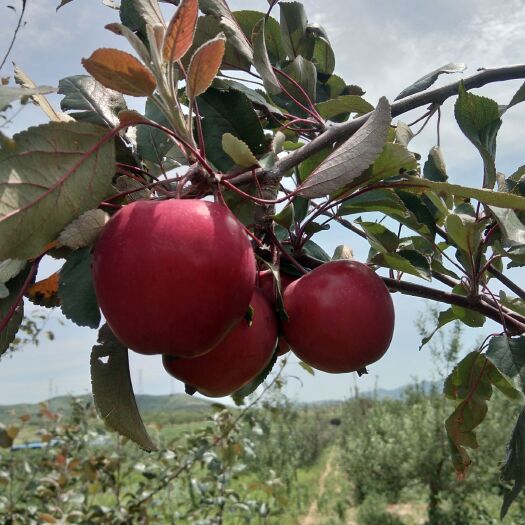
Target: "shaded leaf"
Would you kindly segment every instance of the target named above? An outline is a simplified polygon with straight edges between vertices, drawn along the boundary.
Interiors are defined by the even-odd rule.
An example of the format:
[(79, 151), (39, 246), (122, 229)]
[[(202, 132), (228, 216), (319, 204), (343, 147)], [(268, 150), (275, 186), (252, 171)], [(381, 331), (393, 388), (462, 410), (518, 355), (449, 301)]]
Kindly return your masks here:
[(438, 146), (433, 146), (430, 151), (427, 160), (425, 163), (423, 170), (423, 174), (424, 178), (437, 182), (446, 182), (448, 178), (446, 167), (441, 148)]
[(222, 145), (223, 149), (232, 159), (238, 166), (247, 168), (255, 166), (258, 166), (258, 161), (251, 151), (247, 144), (230, 133), (225, 133), (222, 138)]
[(410, 142), (414, 138), (415, 134), (411, 129), (410, 126), (403, 122), (399, 121), (396, 126), (395, 135), (395, 142), (404, 146), (407, 147)]
[(293, 225), (295, 218), (295, 209), (292, 203), (287, 205), (281, 211), (273, 216), (273, 220), (278, 224), (284, 228), (289, 229)]
[(489, 209), (496, 219), (502, 231), (506, 245), (516, 245), (521, 246), (525, 245), (525, 226), (520, 219), (514, 210), (507, 208), (505, 209), (492, 206)]
[(216, 168), (224, 172), (228, 171), (233, 165), (231, 158), (225, 153), (222, 147), (222, 138), (225, 133), (230, 133), (244, 141), (256, 156), (264, 152), (266, 141), (262, 127), (257, 115), (246, 96), (237, 91), (223, 92), (214, 89), (210, 89), (198, 98), (199, 109), (202, 119), (203, 132), (206, 145), (207, 156)]
[(205, 92), (211, 85), (219, 70), (225, 51), (225, 41), (224, 36), (220, 35), (215, 38), (202, 45), (195, 53), (191, 60), (187, 77), (186, 93), (191, 100)]
[[(9, 291), (8, 297), (0, 300), (0, 320), (3, 320), (13, 306), (19, 295), (29, 274), (30, 269), (30, 265), (26, 265), (25, 269), (15, 277), (7, 282), (6, 286)], [(7, 325), (0, 333), (0, 357), (6, 352), (13, 341), (17, 333), (24, 316), (24, 312), (23, 301), (17, 307), (14, 313)]]
[[(454, 313), (458, 319), (466, 325), (470, 327), (477, 328), (484, 326), (486, 319), (482, 314), (476, 311), (466, 308), (461, 307), (457, 305), (452, 305), (451, 307)], [(467, 290), (461, 283), (452, 289), (452, 293), (464, 296), (469, 295)]]
[(144, 64), (149, 64), (151, 60), (151, 56), (149, 50), (137, 34), (124, 24), (114, 23), (106, 24), (105, 28), (113, 33), (124, 37), (132, 47)]
[(60, 234), (58, 238), (58, 245), (67, 247), (75, 250), (93, 245), (100, 234), (105, 225), (109, 219), (109, 215), (101, 209), (94, 209), (86, 212), (67, 226)]
[(47, 244), (55, 240), (62, 230), (82, 212), (95, 208), (112, 192), (111, 180), (114, 172), (115, 156), (113, 139), (99, 146), (100, 141), (106, 133), (105, 129), (85, 123), (72, 122), (66, 123), (54, 122), (29, 129), (13, 137), (14, 145), (0, 149), (0, 260), (11, 258), (27, 259), (38, 256)]
[(466, 68), (466, 64), (460, 63), (449, 63), (433, 71), (422, 77), (405, 89), (397, 96), (395, 100), (401, 99), (425, 90), (432, 86), (441, 74), (462, 73)]
[(103, 325), (99, 332), (98, 344), (93, 347), (90, 360), (91, 370), (91, 380), (94, 402), (97, 409), (103, 420), (114, 430), (133, 441), (146, 451), (152, 451), (157, 449), (149, 436), (139, 413), (132, 387), (129, 369), (128, 350), (115, 337), (107, 325)]
[(277, 94), (281, 92), (281, 86), (272, 68), (272, 65), (269, 58), (266, 46), (265, 31), (265, 18), (262, 18), (255, 26), (253, 30), (252, 40), (254, 49), (253, 64), (263, 81), (266, 91), (271, 94)]
[(295, 2), (279, 2), (280, 12), (280, 23), (282, 42), (288, 57), (292, 60), (300, 55), (300, 50), (306, 37), (306, 31), (308, 23), (306, 13), (303, 4)]
[(496, 140), (497, 134), (502, 123), (498, 104), (494, 101), (488, 98), (475, 95), (467, 92), (462, 82), (459, 89), (459, 95), (455, 105), (455, 116), (460, 128), (465, 135), (474, 145), (479, 151), (484, 163), (484, 176), (483, 187), (493, 189), (496, 181), (495, 154), (496, 156)]
[(157, 25), (161, 26), (165, 25), (158, 1), (156, 0), (132, 0), (132, 3), (136, 11), (142, 20), (147, 24), (153, 27)]
[(419, 277), (429, 281), (431, 280), (430, 268), (430, 264), (422, 255), (412, 251), (410, 254), (411, 261), (405, 256), (407, 252), (392, 253), (386, 252), (379, 253), (373, 256), (370, 260), (370, 262), (379, 266), (392, 269), (400, 272), (405, 273)]
[(374, 110), (373, 106), (361, 97), (356, 95), (343, 95), (318, 104), (317, 103), (316, 108), (321, 116), (326, 119), (333, 119), (334, 117), (347, 116), (351, 113), (355, 113), (361, 115), (368, 113)]
[(466, 448), (477, 448), (478, 444), (474, 430), (484, 419), (488, 410), (487, 400), (491, 398), (494, 386), (511, 399), (519, 401), (523, 398), (522, 394), (514, 388), (507, 378), (505, 378), (488, 358), (478, 352), (474, 351), (467, 355), (454, 369), (445, 382), (444, 391), (446, 397), (457, 402), (456, 410), (450, 415), (445, 424), (451, 445), (456, 472), (460, 477), (464, 477), (471, 462)]
[(504, 493), (504, 497), (500, 515), (502, 520), (506, 515), (511, 505), (525, 486), (525, 471), (524, 467), (525, 461), (525, 409), (522, 409), (512, 433), (511, 438), (507, 446), (505, 462), (501, 469), (501, 480), (504, 482), (513, 483), (514, 485), (511, 490)]
[(525, 392), (525, 336), (510, 338), (506, 336), (495, 336), (490, 339), (489, 346), (486, 355), (502, 373), (511, 378), (519, 377), (522, 388)]
[(106, 87), (127, 95), (136, 96), (150, 96), (156, 88), (156, 81), (151, 71), (147, 68), (133, 56), (128, 53), (116, 49), (104, 48), (100, 48), (94, 52), (88, 59), (82, 59), (82, 64), (87, 71), (99, 82)]
[(233, 13), (232, 13), (225, 0), (199, 0), (199, 6), (201, 11), (207, 15), (211, 15), (218, 22), (221, 29), (225, 34), (228, 41), (244, 61), (248, 62), (248, 67), (252, 63), (253, 57), (253, 52), (249, 40), (242, 31)]
[(233, 13), (237, 22), (241, 28), (244, 34), (248, 39), (252, 38), (254, 28), (261, 18), (265, 17), (265, 44), (270, 62), (275, 65), (285, 61), (286, 55), (282, 42), (280, 26), (278, 22), (271, 16), (266, 18), (265, 13), (251, 10), (241, 10)]
[(521, 86), (515, 94), (508, 105), (508, 106), (505, 107), (505, 111), (518, 104), (524, 101), (525, 101), (525, 83), (521, 85)]
[(98, 306), (94, 289), (91, 270), (91, 254), (89, 248), (83, 248), (74, 252), (68, 256), (64, 265), (60, 272), (58, 295), (60, 299), (62, 312), (69, 319), (79, 326), (86, 326), (92, 328), (97, 328), (101, 320), (101, 315)]
[(23, 260), (13, 259), (7, 259), (7, 260), (0, 262), (0, 299), (6, 299), (9, 295), (9, 291), (5, 284), (9, 281), (15, 277), (26, 267), (27, 261)]
[(191, 47), (195, 33), (198, 15), (198, 0), (182, 0), (166, 31), (163, 47), (163, 56), (166, 61), (173, 62), (179, 61), (188, 51)]
[(391, 119), (390, 106), (386, 98), (381, 98), (377, 107), (363, 126), (341, 146), (334, 151), (298, 188), (298, 193), (309, 198), (321, 197), (334, 192), (349, 184), (374, 162), (383, 149)]

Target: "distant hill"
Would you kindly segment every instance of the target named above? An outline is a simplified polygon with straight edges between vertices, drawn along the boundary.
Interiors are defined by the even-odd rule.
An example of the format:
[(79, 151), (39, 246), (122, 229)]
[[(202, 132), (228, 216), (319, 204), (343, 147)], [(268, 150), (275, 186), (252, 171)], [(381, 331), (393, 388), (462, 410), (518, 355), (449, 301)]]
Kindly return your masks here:
[[(160, 395), (137, 395), (136, 398), (140, 411), (144, 414), (159, 412), (163, 413), (186, 412), (197, 412), (202, 414), (209, 411), (212, 402), (184, 394)], [(30, 404), (0, 405), (0, 420), (12, 419), (13, 415), (18, 416), (27, 414), (30, 415), (38, 414), (40, 407), (40, 403)], [(87, 403), (92, 400), (91, 395), (84, 395), (80, 396), (59, 396), (46, 401), (48, 406), (51, 411), (66, 414), (70, 413), (70, 404), (72, 397), (79, 400), (82, 403)]]
[[(182, 394), (174, 394), (172, 395), (136, 395), (137, 403), (142, 414), (146, 416), (155, 413), (174, 415), (179, 414), (202, 416), (209, 413), (213, 400), (207, 400)], [(30, 404), (0, 405), (0, 422), (25, 414), (32, 415), (37, 414), (40, 409), (40, 403)], [(367, 391), (359, 392), (359, 396), (365, 398), (375, 398), (379, 400), (388, 399), (398, 400), (403, 398), (406, 390), (414, 386), (406, 385), (393, 389), (384, 389), (380, 388), (374, 391)], [(69, 415), (71, 398), (74, 397), (82, 403), (88, 403), (92, 398), (90, 394), (81, 396), (61, 396), (50, 399), (46, 402), (51, 411)], [(419, 384), (419, 389), (428, 393), (432, 387), (441, 390), (441, 384), (424, 381)], [(342, 400), (327, 400), (318, 402), (304, 403), (305, 405), (320, 406), (329, 406), (341, 404)]]

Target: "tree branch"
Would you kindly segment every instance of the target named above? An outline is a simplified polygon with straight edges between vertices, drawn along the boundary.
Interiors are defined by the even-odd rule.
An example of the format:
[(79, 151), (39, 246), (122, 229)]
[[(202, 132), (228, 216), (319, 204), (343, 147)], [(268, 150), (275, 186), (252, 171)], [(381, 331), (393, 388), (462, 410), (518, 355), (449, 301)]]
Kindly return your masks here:
[[(435, 104), (441, 105), (447, 99), (458, 94), (460, 83), (464, 83), (466, 89), (478, 88), (491, 83), (516, 79), (525, 79), (525, 64), (521, 64), (481, 70), (470, 76), (438, 88), (413, 95), (392, 103), (392, 118), (426, 105)], [(346, 139), (353, 135), (370, 118), (370, 113), (340, 124), (328, 124), (326, 131), (298, 150), (279, 161), (273, 168), (267, 171), (260, 171), (257, 176), (279, 179), (288, 171), (324, 148)], [(245, 174), (230, 180), (235, 184), (242, 184), (252, 177), (252, 174)]]

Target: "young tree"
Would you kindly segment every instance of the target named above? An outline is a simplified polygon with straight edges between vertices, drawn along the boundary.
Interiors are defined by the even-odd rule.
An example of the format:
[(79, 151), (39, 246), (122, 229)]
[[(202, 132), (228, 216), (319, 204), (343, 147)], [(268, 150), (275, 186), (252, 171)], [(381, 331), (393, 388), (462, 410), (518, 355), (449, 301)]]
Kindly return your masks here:
[[(49, 87), (37, 87), (21, 69), (14, 71), (18, 86), (0, 87), (0, 110), (17, 100), (30, 98), (46, 112), (52, 122), (3, 139), (0, 154), (0, 277), (5, 286), (0, 304), (0, 353), (6, 353), (23, 319), (23, 298), (50, 306), (60, 306), (65, 315), (79, 325), (99, 328), (101, 307), (111, 327), (103, 326), (91, 360), (95, 402), (108, 423), (147, 449), (154, 449), (137, 412), (129, 378), (127, 347), (146, 353), (173, 353), (177, 358), (195, 356), (220, 341), (235, 324), (257, 322), (257, 311), (242, 319), (253, 291), (253, 256), (242, 242), (226, 236), (228, 220), (218, 207), (229, 207), (252, 240), (259, 270), (272, 269), (276, 289), (269, 295), (298, 355), (312, 356), (303, 340), (328, 340), (319, 351), (331, 359), (317, 366), (335, 371), (360, 370), (383, 354), (390, 340), (393, 320), (388, 294), (366, 294), (363, 278), (380, 280), (370, 269), (388, 268), (390, 275), (374, 286), (450, 305), (439, 317), (438, 328), (457, 319), (468, 326), (482, 326), (488, 317), (501, 325), (501, 331), (459, 363), (445, 384), (445, 394), (458, 404), (446, 424), (456, 471), (463, 477), (471, 461), (465, 448), (476, 448), (475, 428), (483, 421), (493, 386), (517, 401), (524, 397), (509, 380), (522, 375), (525, 346), (525, 291), (506, 275), (506, 268), (524, 265), (525, 171), (521, 168), (509, 177), (498, 172), (495, 165), (496, 137), (507, 109), (525, 100), (524, 86), (505, 107), (469, 91), (493, 82), (525, 78), (525, 64), (486, 69), (440, 88), (430, 89), (440, 74), (461, 72), (465, 66), (450, 63), (426, 75), (407, 88), (392, 103), (382, 97), (375, 107), (363, 98), (364, 91), (335, 74), (335, 56), (325, 29), (309, 22), (303, 5), (297, 2), (270, 1), (267, 12), (242, 11), (233, 13), (225, 0), (182, 0), (168, 23), (156, 0), (121, 0), (120, 21), (106, 27), (127, 40), (136, 54), (100, 48), (82, 62), (89, 75), (63, 78), (59, 84), (62, 114), (44, 99)], [(414, 134), (410, 126), (391, 120), (421, 107), (421, 120), (439, 119), (441, 104), (455, 96), (455, 117), (460, 128), (484, 160), (480, 187), (467, 187), (449, 182), (439, 141), (423, 164), (407, 147)], [(350, 251), (342, 245), (331, 258), (313, 239), (334, 221), (371, 244), (367, 266), (350, 261)], [(502, 476), (515, 485), (505, 500), (503, 514), (521, 489), (525, 479), (520, 463), (525, 417), (521, 416), (514, 432)], [(33, 283), (41, 259), (49, 255), (66, 260), (60, 272), (44, 282)], [(271, 370), (275, 357), (255, 379), (236, 393), (236, 399), (252, 392)], [(346, 313), (336, 307), (349, 287), (360, 307)], [(124, 95), (147, 98), (144, 115), (128, 109)], [(348, 220), (353, 214), (381, 213), (387, 221)], [(290, 285), (282, 300), (281, 276), (305, 276)], [(515, 296), (490, 291), (493, 279), (505, 285)], [(322, 296), (325, 300), (313, 310), (304, 307), (309, 299)], [(437, 288), (407, 279), (405, 275), (443, 284)], [(95, 249), (92, 278), (92, 248), (101, 233), (105, 248)], [(344, 336), (331, 339), (331, 320)], [(378, 331), (370, 312), (382, 311)], [(171, 352), (169, 334), (181, 335)], [(191, 295), (197, 282), (200, 286), (197, 300)], [(168, 203), (182, 199), (191, 202), (182, 206)], [(293, 317), (287, 320), (286, 306), (292, 307)], [(236, 361), (222, 373), (241, 366)]]

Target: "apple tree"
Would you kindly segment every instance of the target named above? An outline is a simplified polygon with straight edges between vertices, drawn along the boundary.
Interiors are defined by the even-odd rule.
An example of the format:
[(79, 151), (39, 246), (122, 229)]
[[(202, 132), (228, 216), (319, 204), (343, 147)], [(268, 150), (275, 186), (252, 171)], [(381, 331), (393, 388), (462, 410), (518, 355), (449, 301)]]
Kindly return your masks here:
[[(464, 477), (471, 462), (467, 449), (477, 448), (476, 428), (483, 422), (494, 387), (522, 405), (525, 376), (525, 290), (508, 277), (508, 269), (525, 265), (525, 170), (521, 167), (511, 175), (499, 173), (495, 165), (496, 139), (507, 110), (525, 100), (525, 83), (507, 105), (470, 92), (491, 83), (525, 78), (525, 64), (485, 69), (439, 88), (431, 88), (440, 75), (462, 73), (464, 64), (448, 64), (417, 79), (392, 101), (383, 98), (373, 105), (359, 86), (351, 85), (335, 73), (335, 55), (324, 27), (310, 23), (302, 3), (270, 0), (266, 12), (247, 10), (232, 12), (225, 0), (172, 0), (161, 8), (157, 0), (123, 0), (118, 8), (120, 20), (105, 27), (126, 40), (135, 53), (101, 47), (81, 61), (87, 74), (60, 79), (61, 110), (52, 107), (45, 96), (52, 88), (36, 85), (22, 69), (14, 69), (15, 85), (0, 86), (0, 111), (6, 111), (17, 101), (37, 103), (51, 121), (0, 140), (0, 355), (9, 351), (24, 318), (24, 300), (60, 310), (75, 324), (97, 328), (106, 317), (91, 358), (93, 397), (101, 415), (111, 426), (148, 450), (155, 448), (138, 414), (129, 376), (127, 349), (165, 356), (165, 367), (175, 375), (188, 367), (187, 391), (204, 390), (220, 365), (223, 377), (238, 373), (236, 380), (211, 394), (232, 393), (239, 403), (263, 382), (288, 344), (310, 366), (335, 372), (364, 371), (388, 349), (395, 319), (388, 290), (443, 303), (436, 330), (457, 320), (471, 327), (482, 327), (489, 318), (501, 327), (455, 367), (445, 384), (444, 394), (456, 404), (445, 423), (457, 476)], [(440, 120), (442, 103), (455, 97), (455, 120), (484, 162), (479, 187), (468, 187), (449, 180), (440, 141), (423, 157), (409, 148), (419, 122), (422, 130), (431, 119)], [(524, 411), (511, 436), (501, 478), (509, 484), (502, 515), (525, 485)], [(356, 262), (344, 244), (331, 257), (315, 240), (335, 222), (347, 230), (349, 246), (357, 235), (371, 245), (367, 261)], [(62, 270), (42, 281), (34, 282), (43, 257), (63, 259)], [(251, 297), (257, 284), (272, 308), (267, 316)], [(257, 358), (246, 355), (258, 344), (245, 341), (256, 329), (255, 341), (270, 339)], [(143, 99), (144, 111), (129, 110), (125, 96)], [(409, 125), (397, 118), (418, 109), (422, 116)], [(504, 285), (509, 292), (493, 293), (493, 286)], [(222, 350), (210, 365), (212, 348)], [(327, 342), (310, 348), (307, 341)], [(242, 367), (256, 363), (247, 375)], [(272, 278), (264, 293), (263, 279)], [(366, 337), (353, 336), (368, 328)], [(59, 9), (73, 0), (62, 0)]]

